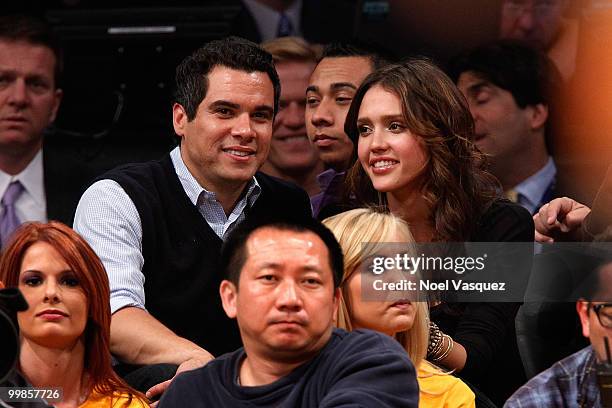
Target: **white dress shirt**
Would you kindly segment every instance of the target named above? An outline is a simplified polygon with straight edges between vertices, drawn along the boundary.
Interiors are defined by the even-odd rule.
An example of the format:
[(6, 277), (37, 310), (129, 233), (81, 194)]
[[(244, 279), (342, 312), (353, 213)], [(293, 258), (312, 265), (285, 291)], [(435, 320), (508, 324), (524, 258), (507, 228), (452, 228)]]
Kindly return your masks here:
[[(74, 223), (74, 229), (85, 238), (100, 258), (106, 269), (109, 279), (111, 294), (110, 304), (112, 314), (123, 307), (132, 306), (145, 309), (144, 276), (142, 272), (144, 261), (142, 250), (142, 226), (138, 210), (128, 195), (118, 183), (112, 180), (106, 179), (96, 182), (85, 191), (77, 206)], [(261, 193), (261, 188), (254, 177), (230, 215), (226, 216), (220, 203), (216, 201), (215, 194), (202, 188), (187, 168), (181, 157), (180, 148), (176, 147), (170, 154), (175, 171), (186, 194), (190, 200), (198, 209), (209, 225), (218, 236), (223, 239), (233, 227), (243, 220), (245, 216), (244, 210), (247, 205), (251, 207)]]
[[(554, 187), (557, 171), (552, 157), (549, 157), (546, 165), (534, 174), (517, 185), (513, 188), (519, 195), (518, 203), (527, 209), (532, 215), (541, 205), (546, 204), (541, 200), (546, 199), (545, 195), (550, 188)], [(549, 196), (547, 200), (551, 200)]]
[[(0, 198), (3, 197), (10, 183), (14, 181), (20, 181), (24, 188), (24, 190), (15, 203), (15, 207), (17, 216), (21, 222), (32, 221), (47, 222), (47, 216), (46, 201), (44, 183), (43, 156), (42, 148), (23, 171), (16, 175), (10, 175), (0, 170)], [(4, 211), (3, 207), (0, 203), (0, 212)]]

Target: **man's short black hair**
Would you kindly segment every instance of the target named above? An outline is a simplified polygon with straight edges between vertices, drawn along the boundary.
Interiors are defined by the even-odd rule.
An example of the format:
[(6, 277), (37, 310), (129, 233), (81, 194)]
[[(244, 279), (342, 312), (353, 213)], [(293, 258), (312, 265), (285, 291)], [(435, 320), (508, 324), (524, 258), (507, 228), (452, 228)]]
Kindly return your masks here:
[(61, 75), (63, 71), (63, 52), (58, 37), (49, 25), (45, 21), (33, 16), (17, 14), (0, 16), (0, 41), (13, 42), (24, 42), (49, 48), (53, 53), (55, 57), (54, 80), (56, 89), (60, 85)]
[(244, 221), (232, 232), (222, 246), (220, 261), (220, 266), (225, 278), (231, 282), (238, 288), (241, 271), (247, 259), (246, 242), (254, 232), (263, 228), (271, 228), (283, 231), (291, 231), (300, 233), (307, 232), (312, 232), (320, 238), (328, 249), (329, 264), (333, 275), (334, 289), (339, 286), (343, 277), (344, 263), (342, 249), (331, 231), (316, 219), (302, 219), (270, 217), (265, 219), (251, 220)]
[(325, 58), (342, 57), (362, 57), (369, 58), (372, 65), (372, 69), (375, 70), (387, 64), (395, 59), (390, 52), (382, 48), (371, 43), (359, 42), (341, 43), (337, 42), (335, 43), (331, 43), (325, 46), (318, 62)]
[(583, 298), (589, 301), (602, 302), (612, 302), (612, 276), (609, 269), (612, 268), (612, 253), (608, 245), (603, 254), (588, 260), (582, 265), (581, 278), (582, 280), (578, 286), (578, 290), (579, 297)]
[(539, 104), (549, 105), (556, 98), (561, 81), (560, 74), (550, 59), (544, 54), (521, 42), (510, 40), (499, 40), (467, 51), (452, 59), (449, 65), (449, 75), (457, 84), (460, 74), (467, 72), (471, 72), (476, 76), (493, 84), (511, 93), (517, 105), (522, 109), (529, 105), (533, 106)]
[(183, 60), (176, 69), (176, 80), (175, 101), (184, 108), (189, 122), (196, 117), (198, 107), (206, 95), (208, 87), (208, 75), (216, 66), (222, 66), (232, 69), (248, 72), (263, 72), (267, 73), (274, 87), (274, 111), (277, 112), (280, 94), (280, 81), (274, 66), (272, 56), (255, 43), (238, 37), (229, 37), (219, 40), (211, 41)]

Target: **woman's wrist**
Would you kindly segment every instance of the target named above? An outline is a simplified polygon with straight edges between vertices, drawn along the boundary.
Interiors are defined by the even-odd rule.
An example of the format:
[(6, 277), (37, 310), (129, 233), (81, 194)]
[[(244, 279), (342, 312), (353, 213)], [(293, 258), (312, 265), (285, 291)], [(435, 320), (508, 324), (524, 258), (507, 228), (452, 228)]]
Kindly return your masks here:
[(452, 338), (442, 332), (434, 322), (430, 322), (429, 342), (427, 352), (427, 359), (433, 362), (440, 362), (448, 357), (454, 348), (454, 342)]

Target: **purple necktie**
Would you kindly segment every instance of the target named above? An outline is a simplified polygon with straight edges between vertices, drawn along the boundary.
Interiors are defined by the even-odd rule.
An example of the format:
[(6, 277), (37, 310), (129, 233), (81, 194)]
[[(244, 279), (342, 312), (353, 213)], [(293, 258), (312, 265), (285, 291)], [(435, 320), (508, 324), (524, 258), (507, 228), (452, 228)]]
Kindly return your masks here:
[(15, 203), (24, 190), (23, 186), (18, 180), (10, 183), (3, 196), (1, 202), (3, 209), (2, 215), (0, 217), (0, 236), (3, 246), (7, 243), (12, 233), (21, 223), (16, 214), (15, 207)]
[(291, 22), (287, 15), (283, 13), (281, 13), (277, 29), (277, 37), (284, 37), (292, 35), (293, 31), (293, 27)]

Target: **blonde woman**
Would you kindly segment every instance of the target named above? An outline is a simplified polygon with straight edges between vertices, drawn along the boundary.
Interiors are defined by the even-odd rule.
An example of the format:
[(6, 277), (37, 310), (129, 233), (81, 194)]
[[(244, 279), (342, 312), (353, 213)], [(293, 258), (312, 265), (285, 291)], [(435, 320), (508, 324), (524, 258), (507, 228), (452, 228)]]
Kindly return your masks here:
[(334, 233), (342, 248), (344, 255), (345, 266), (343, 278), (340, 286), (341, 294), (337, 320), (337, 326), (349, 331), (362, 328), (380, 331), (397, 339), (404, 347), (418, 371), (418, 381), (420, 389), (420, 407), (475, 407), (475, 396), (468, 386), (459, 379), (439, 369), (425, 360), (429, 338), (429, 319), (427, 302), (393, 301), (367, 301), (362, 298), (360, 268), (366, 259), (388, 250), (384, 243), (415, 243), (407, 223), (393, 215), (376, 211), (372, 209), (355, 209), (326, 219), (323, 223)]

